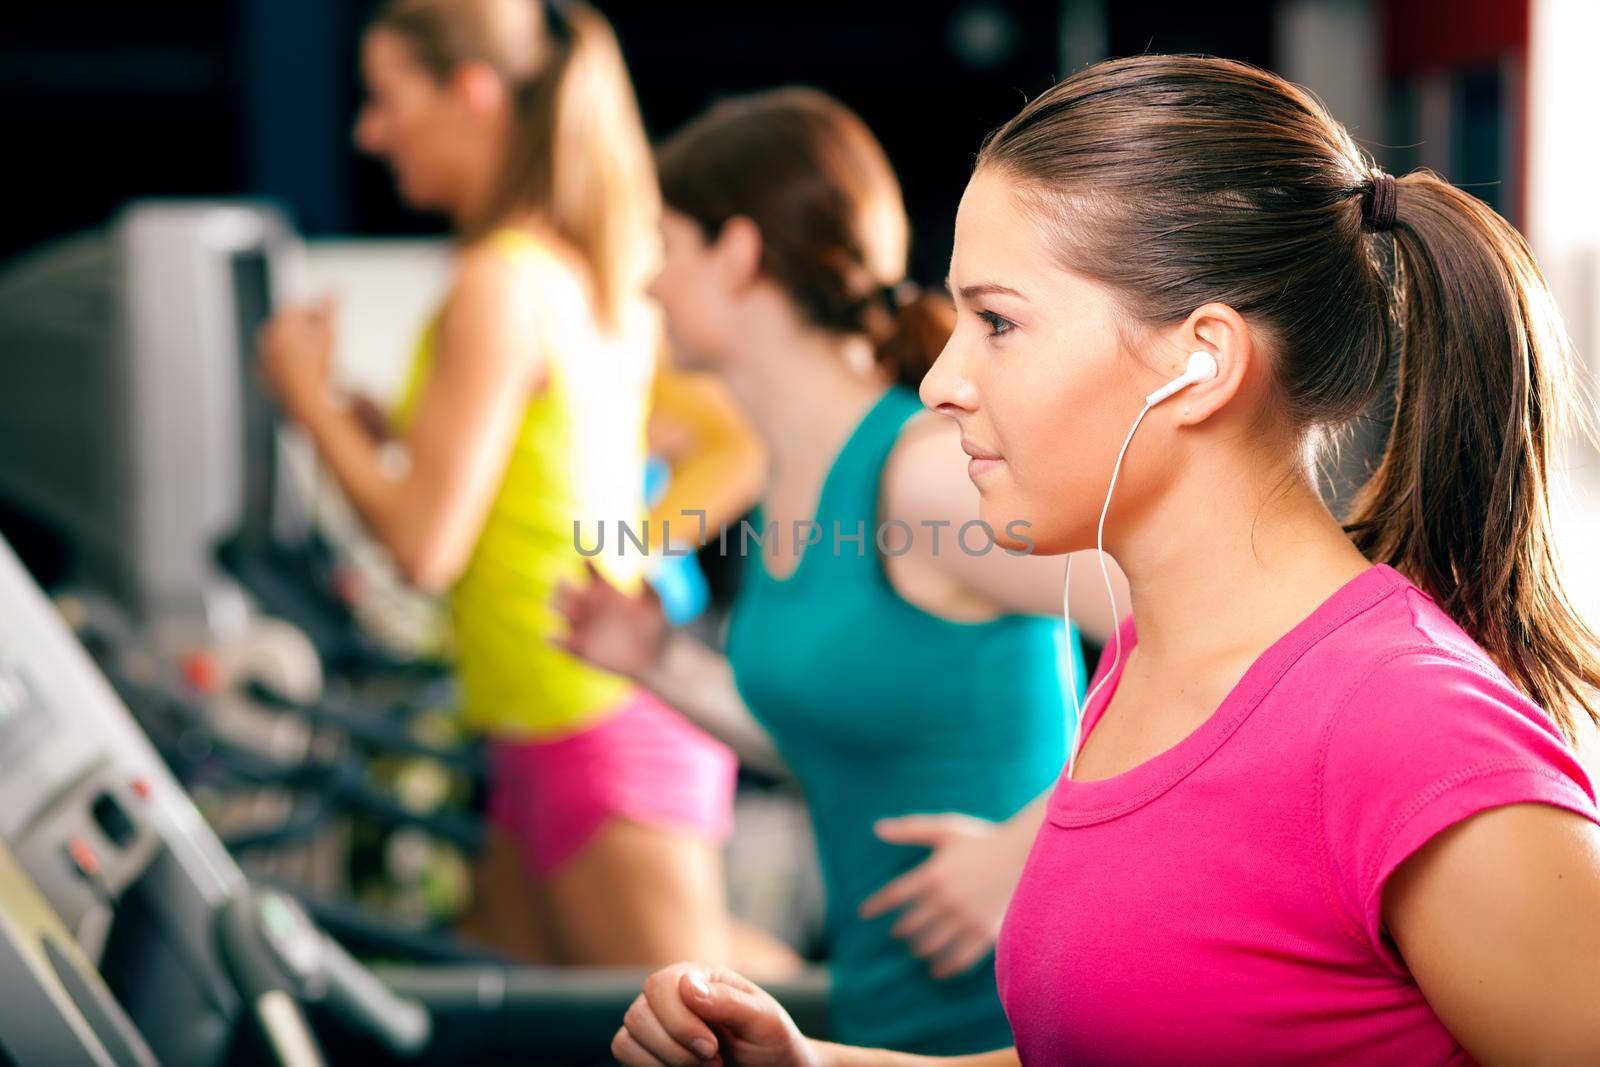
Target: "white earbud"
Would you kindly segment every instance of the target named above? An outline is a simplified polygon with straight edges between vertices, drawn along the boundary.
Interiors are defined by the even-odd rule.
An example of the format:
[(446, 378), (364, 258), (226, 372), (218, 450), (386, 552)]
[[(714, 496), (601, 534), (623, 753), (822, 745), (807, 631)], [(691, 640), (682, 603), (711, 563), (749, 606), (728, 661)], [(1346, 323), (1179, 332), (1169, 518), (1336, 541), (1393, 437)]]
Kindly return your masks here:
[(1201, 350), (1192, 353), (1189, 358), (1185, 372), (1146, 397), (1146, 404), (1152, 407), (1190, 385), (1216, 378), (1218, 368), (1215, 359), (1209, 352)]

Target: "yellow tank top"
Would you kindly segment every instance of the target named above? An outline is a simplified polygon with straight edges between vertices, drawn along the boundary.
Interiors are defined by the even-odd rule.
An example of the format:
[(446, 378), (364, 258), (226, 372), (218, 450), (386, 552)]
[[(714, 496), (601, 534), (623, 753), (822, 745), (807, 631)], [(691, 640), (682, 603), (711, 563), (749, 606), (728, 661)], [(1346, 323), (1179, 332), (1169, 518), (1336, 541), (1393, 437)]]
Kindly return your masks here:
[[(539, 343), (547, 372), (544, 388), (529, 400), (501, 484), (467, 566), (451, 590), (450, 600), (463, 714), (469, 725), (500, 737), (544, 737), (571, 733), (594, 723), (622, 702), (631, 689), (627, 680), (592, 668), (547, 643), (565, 624), (549, 603), (558, 581), (584, 582), (583, 549), (605, 548), (590, 559), (611, 582), (630, 592), (638, 589), (648, 559), (631, 544), (618, 555), (621, 522), (638, 531), (644, 514), (645, 421), (659, 333), (655, 313), (642, 301), (628, 312), (615, 337), (601, 332), (590, 314), (583, 286), (551, 251), (522, 231), (504, 229), (485, 238), (529, 279), (529, 297), (541, 310)], [(394, 421), (401, 427), (410, 419), (428, 379), (437, 344), (438, 314), (421, 336)]]

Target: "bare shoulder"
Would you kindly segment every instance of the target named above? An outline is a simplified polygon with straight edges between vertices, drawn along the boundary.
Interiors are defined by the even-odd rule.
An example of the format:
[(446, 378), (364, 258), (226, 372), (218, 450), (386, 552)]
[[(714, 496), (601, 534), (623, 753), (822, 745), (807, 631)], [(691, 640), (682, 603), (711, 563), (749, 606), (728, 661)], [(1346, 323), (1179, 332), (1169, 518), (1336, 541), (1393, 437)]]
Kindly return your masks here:
[(511, 302), (528, 283), (530, 271), (524, 257), (512, 255), (493, 242), (479, 241), (463, 247), (458, 254), (453, 282), (446, 304), (447, 313), (463, 307), (486, 307)]
[(587, 269), (580, 255), (565, 242), (539, 232), (516, 229), (504, 229), (462, 246), (458, 251), (456, 275), (457, 290), (480, 290), (491, 292), (524, 286), (535, 280), (548, 284), (555, 280), (584, 288)]
[(965, 471), (966, 456), (962, 450), (959, 427), (950, 418), (931, 412), (925, 412), (912, 417), (903, 428), (888, 458), (883, 475), (882, 506), (885, 516), (913, 523), (923, 520), (964, 520), (977, 514), (977, 494)]
[(460, 367), (482, 363), (531, 369), (538, 363), (544, 339), (538, 294), (549, 292), (552, 285), (562, 285), (557, 268), (538, 264), (541, 257), (518, 255), (494, 241), (479, 241), (463, 247), (458, 255), (452, 287), (445, 301), (441, 323), (441, 363)]

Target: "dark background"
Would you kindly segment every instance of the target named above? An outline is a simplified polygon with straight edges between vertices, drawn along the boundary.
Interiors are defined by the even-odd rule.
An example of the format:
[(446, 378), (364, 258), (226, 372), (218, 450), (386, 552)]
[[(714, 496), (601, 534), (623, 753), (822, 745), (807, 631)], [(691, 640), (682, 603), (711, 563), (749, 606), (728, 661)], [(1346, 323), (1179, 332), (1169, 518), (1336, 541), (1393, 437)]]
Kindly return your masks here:
[[(784, 84), (814, 84), (856, 109), (879, 136), (899, 173), (913, 226), (912, 276), (927, 284), (945, 275), (956, 205), (982, 137), (1070, 69), (1098, 58), (1147, 52), (1203, 52), (1280, 69), (1279, 30), (1308, 5), (1371, 30), (1369, 63), (1351, 71), (1336, 63), (1317, 76), (1359, 87), (1382, 111), (1357, 132), (1391, 172), (1429, 165), (1520, 222), (1530, 0), (871, 0), (814, 0), (810, 3), (707, 0), (593, 0), (617, 29), (652, 137), (662, 137), (719, 97)], [(263, 196), (278, 201), (308, 236), (440, 233), (442, 221), (413, 215), (399, 203), (384, 167), (356, 153), (349, 137), (360, 98), (357, 58), (360, 33), (378, 0), (62, 0), (12, 4), (0, 13), (0, 109), (9, 157), (0, 169), (0, 265), (43, 242), (105, 223), (126, 201), (143, 196)], [(0, 499), (0, 525), (15, 544), (29, 526)]]
[[(0, 19), (0, 111), (17, 158), (1, 171), (7, 218), (0, 230), (0, 261), (51, 237), (100, 224), (130, 197), (257, 194), (278, 198), (308, 235), (437, 232), (440, 222), (411, 215), (398, 203), (383, 168), (353, 151), (349, 135), (360, 93), (355, 64), (359, 33), (375, 3), (358, 0), (162, 0), (153, 4), (97, 2), (11, 5)], [(1059, 76), (1063, 4), (1050, 0), (927, 0), (923, 2), (699, 3), (667, 0), (598, 0), (622, 40), (652, 137), (661, 137), (719, 96), (786, 83), (818, 85), (857, 109), (879, 135), (901, 176), (917, 239), (913, 273), (924, 281), (943, 277), (956, 204), (981, 137)], [(1259, 0), (1212, 6), (1149, 0), (1116, 0), (1105, 5), (1105, 38), (1112, 54), (1150, 51), (1208, 51), (1272, 66), (1273, 4)]]

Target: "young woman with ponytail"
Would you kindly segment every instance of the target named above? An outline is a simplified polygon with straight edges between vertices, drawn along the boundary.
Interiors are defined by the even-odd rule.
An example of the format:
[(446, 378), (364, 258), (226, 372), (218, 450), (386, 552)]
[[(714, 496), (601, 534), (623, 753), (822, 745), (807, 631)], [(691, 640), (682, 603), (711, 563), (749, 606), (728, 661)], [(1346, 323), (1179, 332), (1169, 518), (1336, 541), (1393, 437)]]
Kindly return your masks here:
[[(651, 964), (701, 952), (762, 970), (793, 955), (732, 925), (724, 901), (720, 845), (729, 828), (736, 762), (731, 752), (629, 680), (596, 670), (550, 645), (560, 621), (548, 603), (559, 580), (583, 574), (573, 523), (591, 543), (596, 525), (642, 518), (646, 407), (661, 340), (658, 316), (643, 291), (658, 261), (659, 195), (650, 151), (617, 41), (597, 11), (571, 0), (391, 0), (380, 8), (362, 43), (362, 66), (369, 93), (354, 134), (360, 147), (385, 159), (409, 205), (449, 215), (460, 242), (454, 287), (422, 337), (388, 445), (328, 391), (329, 325), (327, 309), (286, 311), (265, 328), (262, 369), (374, 533), (417, 587), (450, 593), (464, 717), (490, 738), (490, 842), (478, 867), (472, 932), (506, 950), (573, 964)], [(608, 578), (631, 590), (641, 584), (642, 558), (606, 558)]]
[[(1016, 1047), (956, 1061), (965, 1064), (1571, 1064), (1600, 1062), (1600, 829), (1593, 787), (1573, 754), (1578, 724), (1596, 716), (1600, 644), (1567, 603), (1551, 543), (1548, 488), (1572, 384), (1559, 317), (1523, 239), (1486, 206), (1431, 174), (1383, 175), (1310, 95), (1270, 74), (1227, 60), (1149, 55), (1090, 66), (1034, 101), (986, 142), (959, 211), (951, 277), (961, 320), (921, 393), (1003, 464), (977, 474), (984, 514), (1029, 514), (1040, 550), (1067, 552), (1103, 541), (1130, 579), (1133, 609), (1091, 687), (1080, 749), (1056, 788), (1002, 932), (997, 972)], [(613, 1045), (624, 1064), (913, 1065), (926, 1059), (809, 1042), (758, 987), (727, 971), (687, 964), (652, 976)], [(1396, 419), (1382, 461), (1344, 522), (1327, 512), (1314, 485), (1318, 448), (1394, 383)], [(1174, 396), (1148, 400), (1189, 366), (1200, 369)]]
[[(565, 594), (561, 606), (573, 624), (568, 647), (602, 667), (636, 678), (756, 763), (788, 767), (805, 791), (813, 818), (828, 897), (831, 1024), (840, 1035), (902, 1049), (953, 1054), (991, 1047), (1008, 1035), (987, 959), (1043, 805), (1032, 805), (1060, 770), (1072, 714), (1064, 657), (1081, 655), (1059, 618), (1062, 561), (1007, 555), (974, 526), (979, 505), (953, 423), (923, 412), (914, 390), (953, 324), (949, 301), (906, 282), (907, 222), (896, 177), (867, 127), (841, 104), (813, 90), (787, 89), (723, 102), (670, 139), (657, 155), (664, 196), (665, 266), (654, 285), (679, 361), (719, 373), (767, 446), (771, 476), (751, 531), (766, 533), (760, 544), (735, 527), (722, 543), (747, 557), (724, 656), (667, 626), (651, 600), (624, 596), (601, 582)], [(815, 523), (813, 544), (796, 527)]]

